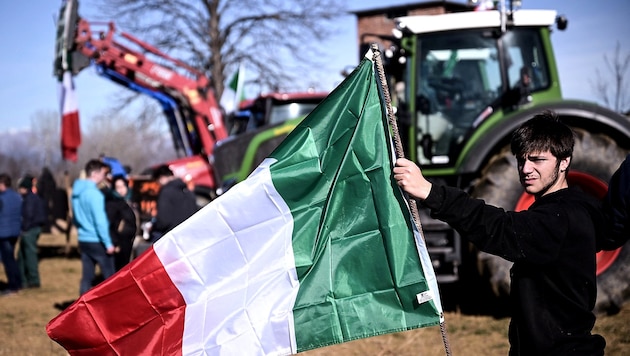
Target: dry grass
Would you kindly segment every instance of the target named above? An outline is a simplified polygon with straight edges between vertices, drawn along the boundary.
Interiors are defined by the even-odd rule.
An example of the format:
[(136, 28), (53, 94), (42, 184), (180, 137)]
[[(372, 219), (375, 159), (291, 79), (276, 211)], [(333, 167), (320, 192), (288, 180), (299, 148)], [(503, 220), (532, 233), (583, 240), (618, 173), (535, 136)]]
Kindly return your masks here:
[[(76, 258), (50, 257), (41, 259), (40, 266), (42, 288), (21, 291), (17, 296), (0, 297), (0, 355), (66, 355), (66, 351), (48, 338), (45, 331), (46, 323), (61, 311), (56, 306), (67, 304), (77, 297), (80, 274), (80, 261)], [(311, 356), (328, 355), (446, 355), (439, 327), (431, 327), (422, 329), (370, 338), (314, 350), (302, 354)], [(506, 335), (509, 319), (496, 319), (485, 316), (469, 316), (456, 313), (447, 313), (445, 317), (452, 355), (507, 355), (508, 345)], [(630, 306), (626, 305), (619, 314), (612, 316), (600, 316), (594, 330), (606, 338), (608, 345), (606, 351), (607, 355), (630, 355)], [(4, 271), (0, 266), (0, 281), (6, 281)]]

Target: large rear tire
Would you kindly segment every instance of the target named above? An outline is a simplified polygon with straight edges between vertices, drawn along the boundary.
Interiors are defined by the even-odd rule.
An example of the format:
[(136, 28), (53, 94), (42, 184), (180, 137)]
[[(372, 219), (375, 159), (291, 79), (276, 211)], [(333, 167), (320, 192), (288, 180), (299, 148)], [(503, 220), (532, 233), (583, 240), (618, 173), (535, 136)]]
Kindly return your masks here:
[[(576, 139), (573, 157), (570, 168), (569, 184), (580, 186), (583, 190), (599, 197), (605, 194), (606, 183), (628, 153), (617, 146), (615, 142), (607, 136), (599, 134), (592, 134), (581, 129), (575, 129)], [(519, 182), (515, 159), (507, 146), (491, 159), (482, 172), (482, 176), (474, 187), (473, 196), (483, 199), (489, 204), (501, 207), (507, 210), (523, 210), (534, 200), (525, 196)], [(606, 269), (598, 268), (598, 292), (595, 313), (616, 313), (624, 302), (630, 295), (630, 243), (626, 245), (614, 259), (608, 261), (609, 265)], [(476, 257), (478, 272), (488, 280), (494, 294), (500, 299), (509, 295), (511, 262), (490, 254), (478, 252)]]

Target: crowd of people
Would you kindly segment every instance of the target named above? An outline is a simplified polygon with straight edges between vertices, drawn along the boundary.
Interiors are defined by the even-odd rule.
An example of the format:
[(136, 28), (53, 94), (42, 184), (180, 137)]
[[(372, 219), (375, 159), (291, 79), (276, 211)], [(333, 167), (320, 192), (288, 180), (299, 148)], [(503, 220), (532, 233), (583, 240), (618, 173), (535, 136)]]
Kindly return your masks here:
[[(79, 284), (79, 295), (84, 294), (102, 279), (107, 279), (121, 269), (165, 234), (198, 210), (195, 195), (181, 179), (175, 176), (167, 165), (159, 166), (154, 171), (153, 178), (161, 187), (157, 195), (156, 208), (150, 221), (144, 225), (149, 226), (148, 238), (139, 245), (135, 244), (137, 237), (141, 235), (139, 213), (133, 200), (127, 172), (116, 160), (104, 156), (87, 161), (82, 173), (84, 177), (73, 181), (71, 198), (72, 222), (77, 231), (78, 249), (81, 261), (81, 278)], [(13, 182), (9, 174), (0, 174), (0, 255), (7, 278), (6, 288), (1, 291), (2, 295), (14, 295), (24, 288), (41, 288), (41, 282), (38, 267), (38, 239), (43, 230), (50, 230), (50, 220), (55, 218), (49, 210), (47, 189), (44, 184), (35, 186), (36, 179), (29, 175), (22, 177), (17, 183), (17, 191), (13, 189)], [(51, 174), (45, 169), (42, 175)], [(100, 273), (97, 277), (97, 266)]]
[(85, 178), (76, 180), (72, 188), (72, 203), (73, 221), (77, 229), (78, 241), (82, 267), (82, 274), (80, 284), (80, 296), (91, 289), (94, 284), (97, 264), (100, 269), (102, 278), (106, 279), (129, 263), (133, 257), (141, 254), (162, 236), (198, 210), (195, 197), (183, 180), (175, 176), (168, 166), (164, 165), (158, 167), (154, 170), (153, 179), (159, 183), (161, 187), (157, 195), (156, 210), (149, 223), (149, 238), (134, 249), (134, 241), (140, 232), (140, 221), (138, 211), (132, 201), (127, 173), (115, 160), (103, 157), (89, 161), (85, 167)]
[(45, 203), (40, 197), (32, 192), (33, 177), (25, 176), (19, 182), (19, 193), (12, 189), (12, 178), (3, 172), (0, 176), (0, 254), (7, 279), (7, 288), (2, 291), (2, 295), (8, 296), (16, 294), (21, 288), (40, 288), (40, 283), (38, 267), (37, 240), (46, 219)]

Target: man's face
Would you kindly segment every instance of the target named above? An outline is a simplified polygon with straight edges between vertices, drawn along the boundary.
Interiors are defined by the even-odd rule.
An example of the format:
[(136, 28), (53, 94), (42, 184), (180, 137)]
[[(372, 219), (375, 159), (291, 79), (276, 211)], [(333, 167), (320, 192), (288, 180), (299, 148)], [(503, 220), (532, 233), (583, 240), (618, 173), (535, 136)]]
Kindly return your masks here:
[(105, 167), (104, 167), (99, 170), (94, 172), (94, 179), (97, 185), (103, 182), (107, 176), (109, 170)]
[(570, 161), (569, 158), (559, 160), (549, 151), (544, 152), (536, 152), (527, 154), (523, 157), (517, 157), (519, 175), (520, 181), (526, 192), (538, 197), (542, 196), (560, 189), (566, 187), (565, 172)]

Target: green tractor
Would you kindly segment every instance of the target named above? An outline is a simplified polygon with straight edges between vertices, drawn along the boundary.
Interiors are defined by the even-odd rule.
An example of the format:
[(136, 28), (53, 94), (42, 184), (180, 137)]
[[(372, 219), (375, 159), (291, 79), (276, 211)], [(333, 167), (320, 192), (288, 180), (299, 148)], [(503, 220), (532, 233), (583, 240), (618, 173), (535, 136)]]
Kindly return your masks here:
[(229, 127), (230, 136), (226, 139), (218, 141), (211, 159), (215, 173), (215, 180), (218, 186), (217, 194), (221, 195), (235, 184), (244, 180), (284, 139), (328, 94), (327, 92), (301, 92), (287, 93), (276, 92), (260, 95), (254, 99), (244, 101), (239, 105), (239, 109), (227, 118), (226, 123)]
[[(550, 10), (508, 10), (469, 11), (438, 15), (397, 17), (393, 36), (386, 38), (391, 47), (384, 51), (386, 71), (390, 77), (393, 104), (396, 108), (403, 145), (408, 156), (420, 164), (425, 175), (436, 181), (459, 187), (491, 204), (510, 210), (525, 210), (534, 201), (520, 186), (516, 169), (516, 162), (509, 150), (510, 134), (522, 123), (540, 111), (553, 110), (575, 130), (577, 140), (569, 177), (570, 183), (598, 197), (602, 197), (607, 191), (607, 181), (625, 157), (630, 147), (630, 119), (593, 103), (563, 99), (550, 37), (553, 26), (564, 31), (567, 20)], [(467, 296), (457, 302), (463, 310), (477, 301), (473, 294), (486, 302), (491, 295), (501, 299), (509, 294), (509, 271), (511, 264), (503, 259), (477, 251), (462, 240), (448, 225), (430, 218), (427, 213), (420, 211), (424, 233), (438, 278), (447, 291), (452, 288)], [(629, 288), (630, 248), (628, 244), (618, 250), (600, 252), (597, 259), (598, 291), (597, 311), (613, 313), (619, 309)], [(481, 285), (487, 286), (485, 297), (481, 290)]]

